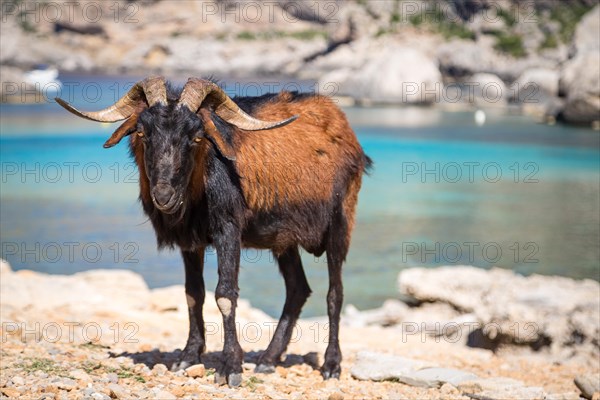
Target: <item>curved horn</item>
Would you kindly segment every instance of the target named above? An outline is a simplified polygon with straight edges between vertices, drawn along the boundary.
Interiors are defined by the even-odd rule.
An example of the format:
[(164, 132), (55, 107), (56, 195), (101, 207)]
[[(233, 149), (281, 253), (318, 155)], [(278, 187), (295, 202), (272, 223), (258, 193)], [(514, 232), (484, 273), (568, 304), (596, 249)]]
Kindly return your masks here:
[(283, 126), (297, 119), (298, 115), (293, 116), (287, 119), (280, 121), (262, 121), (251, 116), (246, 113), (217, 85), (212, 81), (194, 78), (189, 78), (183, 89), (179, 100), (179, 104), (187, 106), (192, 112), (197, 113), (204, 100), (214, 108), (215, 113), (226, 121), (242, 129), (253, 131), (270, 129)]
[(137, 83), (121, 98), (113, 105), (105, 109), (93, 112), (87, 112), (81, 111), (71, 106), (70, 104), (59, 98), (54, 99), (64, 108), (79, 117), (99, 122), (114, 122), (128, 118), (135, 113), (141, 102), (145, 99), (150, 107), (158, 103), (163, 104), (167, 104), (165, 80), (164, 77), (159, 76), (155, 77), (149, 77), (142, 81)]

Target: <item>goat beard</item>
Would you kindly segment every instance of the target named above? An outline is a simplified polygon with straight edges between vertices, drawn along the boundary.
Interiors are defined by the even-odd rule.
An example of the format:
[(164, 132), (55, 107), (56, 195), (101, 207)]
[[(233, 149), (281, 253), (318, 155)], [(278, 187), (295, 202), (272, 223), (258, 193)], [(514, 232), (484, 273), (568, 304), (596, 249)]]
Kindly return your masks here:
[(183, 221), (187, 207), (187, 202), (184, 198), (183, 203), (175, 213), (171, 214), (167, 214), (162, 212), (155, 207), (154, 212), (159, 214), (167, 226), (173, 228), (175, 227)]

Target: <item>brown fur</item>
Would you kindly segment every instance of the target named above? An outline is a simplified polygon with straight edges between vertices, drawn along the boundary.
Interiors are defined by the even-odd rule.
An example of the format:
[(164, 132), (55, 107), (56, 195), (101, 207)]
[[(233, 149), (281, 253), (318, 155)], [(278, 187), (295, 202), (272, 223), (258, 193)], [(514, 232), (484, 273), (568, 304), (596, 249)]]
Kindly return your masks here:
[[(236, 166), (241, 179), (242, 189), (249, 208), (255, 211), (269, 210), (283, 200), (288, 204), (299, 204), (309, 200), (327, 200), (332, 198), (333, 182), (338, 171), (345, 171), (354, 164), (359, 163), (360, 171), (355, 172), (359, 181), (364, 165), (362, 150), (344, 115), (329, 98), (321, 96), (290, 102), (286, 101), (289, 94), (284, 92), (278, 96), (282, 101), (268, 103), (256, 112), (255, 117), (264, 120), (275, 120), (287, 118), (291, 115), (301, 115), (294, 123), (271, 131), (261, 132), (246, 132), (235, 136), (236, 140), (234, 144), (237, 156)], [(355, 204), (359, 186), (353, 185), (352, 191), (357, 192), (352, 196)], [(353, 207), (349, 206), (347, 212), (352, 213)]]

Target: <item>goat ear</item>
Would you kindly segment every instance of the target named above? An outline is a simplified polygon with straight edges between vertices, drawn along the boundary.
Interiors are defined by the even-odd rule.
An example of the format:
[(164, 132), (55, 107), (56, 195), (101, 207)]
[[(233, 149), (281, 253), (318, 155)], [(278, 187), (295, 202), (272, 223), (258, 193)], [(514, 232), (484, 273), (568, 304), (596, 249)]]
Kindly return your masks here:
[(205, 109), (200, 109), (198, 113), (202, 119), (204, 123), (205, 136), (215, 145), (220, 153), (226, 158), (232, 161), (236, 161), (235, 151), (231, 145), (229, 144), (218, 130), (213, 122), (209, 111)]
[(137, 115), (133, 114), (123, 123), (119, 127), (103, 145), (104, 148), (109, 148), (114, 146), (120, 142), (122, 138), (134, 132), (135, 132), (137, 124)]

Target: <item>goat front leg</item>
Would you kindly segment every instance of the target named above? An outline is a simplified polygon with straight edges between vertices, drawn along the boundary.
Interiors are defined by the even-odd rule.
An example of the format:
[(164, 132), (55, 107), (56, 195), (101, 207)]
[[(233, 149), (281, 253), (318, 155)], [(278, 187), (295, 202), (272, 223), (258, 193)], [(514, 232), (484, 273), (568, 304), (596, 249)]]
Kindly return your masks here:
[(188, 308), (189, 320), (189, 331), (186, 345), (178, 361), (170, 368), (173, 372), (200, 363), (200, 356), (205, 350), (205, 329), (203, 317), (203, 306), (205, 298), (205, 289), (203, 273), (205, 248), (202, 248), (197, 251), (182, 251), (185, 269), (185, 289)]
[(242, 373), (243, 351), (238, 341), (236, 332), (235, 315), (239, 290), (238, 285), (238, 278), (240, 258), (240, 234), (233, 228), (229, 228), (223, 238), (215, 239), (218, 261), (218, 284), (215, 293), (216, 301), (223, 318), (224, 336), (224, 344), (221, 363), (215, 374), (215, 383), (220, 384), (228, 384), (231, 388), (241, 385)]

